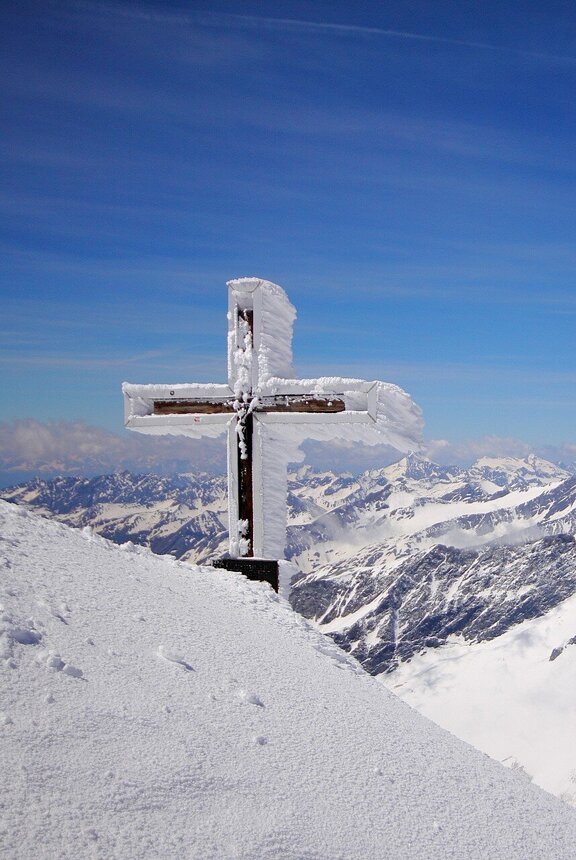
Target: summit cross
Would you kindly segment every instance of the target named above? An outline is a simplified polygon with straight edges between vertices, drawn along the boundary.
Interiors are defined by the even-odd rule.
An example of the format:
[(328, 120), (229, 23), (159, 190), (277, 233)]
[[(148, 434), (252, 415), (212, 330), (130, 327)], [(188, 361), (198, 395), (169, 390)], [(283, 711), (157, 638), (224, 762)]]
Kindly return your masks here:
[(287, 463), (301, 458), (296, 448), (306, 438), (359, 440), (370, 443), (387, 442), (402, 452), (417, 447), (421, 428), (420, 410), (402, 390), (391, 384), (336, 377), (296, 380), (291, 365), (292, 326), (297, 313), (281, 287), (257, 278), (243, 278), (228, 282), (228, 383), (156, 385), (123, 384), (126, 428), (144, 433), (210, 437), (228, 433), (229, 558), (214, 564), (240, 570), (253, 578), (264, 578), (277, 586), (277, 560), (283, 556), (286, 519)]

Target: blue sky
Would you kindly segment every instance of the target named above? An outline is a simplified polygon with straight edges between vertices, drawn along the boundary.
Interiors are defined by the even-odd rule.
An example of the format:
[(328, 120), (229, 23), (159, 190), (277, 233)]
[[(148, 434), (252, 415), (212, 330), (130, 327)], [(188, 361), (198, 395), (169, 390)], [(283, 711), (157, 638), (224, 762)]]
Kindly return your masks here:
[(365, 2), (93, 2), (16, 0), (2, 4), (3, 57), (1, 290), (2, 294), (2, 392), (0, 420), (81, 421), (119, 432), (122, 426), (121, 382), (224, 381), (226, 279), (254, 274), (281, 283), (298, 309), (294, 347), (296, 368), (303, 376), (335, 373), (394, 381), (406, 388), (423, 408), (429, 437), (456, 441), (491, 434), (541, 443), (576, 442), (575, 278), (576, 176), (576, 9), (569, 3)]

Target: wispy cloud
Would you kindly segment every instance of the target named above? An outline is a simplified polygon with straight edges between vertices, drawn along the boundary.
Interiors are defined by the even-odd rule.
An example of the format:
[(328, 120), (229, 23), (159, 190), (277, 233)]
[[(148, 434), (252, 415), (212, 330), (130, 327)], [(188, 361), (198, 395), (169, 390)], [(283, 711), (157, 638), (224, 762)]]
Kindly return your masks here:
[[(428, 384), (445, 383), (450, 385), (493, 386), (500, 385), (531, 386), (564, 386), (568, 388), (576, 384), (576, 369), (549, 369), (494, 361), (478, 362), (392, 362), (388, 363), (364, 361), (360, 363), (341, 361), (340, 366), (341, 372), (353, 377), (395, 380), (402, 384)], [(306, 365), (306, 374), (314, 377), (325, 375), (327, 371), (326, 367), (311, 362)], [(506, 402), (517, 402), (515, 397), (525, 400), (527, 394), (518, 389), (515, 394), (512, 390), (506, 396)], [(470, 389), (469, 398), (474, 402), (478, 395), (476, 390)], [(543, 402), (542, 395), (539, 400), (534, 402)], [(551, 397), (558, 396), (549, 392)], [(449, 397), (453, 397), (452, 390)]]
[[(320, 272), (309, 289), (319, 292), (322, 285), (329, 287), (333, 295), (347, 298), (352, 284), (356, 296), (360, 297), (376, 313), (381, 313), (385, 299), (407, 302), (418, 300), (439, 304), (449, 304), (452, 310), (456, 307), (472, 305), (539, 307), (563, 313), (576, 312), (576, 294), (572, 287), (572, 271), (566, 263), (565, 271), (555, 274), (558, 285), (551, 289), (543, 280), (540, 270), (531, 273), (529, 257), (524, 262), (503, 260), (491, 264), (485, 259), (475, 257), (475, 250), (470, 248), (470, 260), (438, 263), (435, 259), (427, 259), (422, 252), (423, 260), (420, 264), (411, 261), (401, 264), (392, 262), (372, 263), (364, 272), (361, 264), (356, 265), (348, 278), (343, 276), (344, 263), (337, 275), (328, 279)], [(309, 331), (315, 328), (316, 322), (301, 315), (300, 330)], [(329, 325), (332, 332), (348, 331), (348, 326), (344, 323)], [(552, 272), (559, 259), (551, 259), (548, 271)], [(328, 319), (324, 316), (324, 326)], [(300, 287), (297, 281), (294, 288)]]
[[(484, 364), (476, 363), (453, 363), (433, 364), (425, 366), (420, 365), (420, 372), (424, 372), (425, 377), (440, 380), (454, 380), (486, 384), (492, 378), (501, 382), (529, 385), (555, 385), (568, 386), (576, 383), (576, 368), (564, 369), (559, 368), (549, 369), (540, 367), (520, 366), (516, 363), (500, 364), (496, 362), (488, 362)], [(412, 371), (418, 373), (418, 366), (413, 366)], [(475, 396), (473, 391), (470, 396)]]
[(426, 442), (424, 448), (425, 455), (436, 462), (443, 464), (458, 464), (467, 465), (482, 457), (510, 457), (523, 458), (531, 454), (535, 454), (552, 462), (558, 462), (571, 463), (576, 462), (576, 444), (567, 442), (554, 445), (534, 445), (513, 437), (503, 437), (495, 435), (486, 435), (481, 437), (457, 441), (451, 441), (444, 439), (433, 439)]
[(294, 19), (238, 15), (228, 15), (224, 16), (214, 16), (241, 24), (259, 27), (265, 27), (284, 30), (295, 30), (357, 36), (368, 36), (449, 45), (548, 61), (563, 63), (576, 64), (576, 57), (529, 50), (477, 41), (444, 37), (436, 35), (362, 25), (342, 24)]
[(200, 11), (193, 13), (155, 8), (140, 9), (124, 4), (97, 4), (88, 0), (76, 0), (75, 5), (76, 10), (103, 16), (183, 26), (196, 27), (200, 24), (215, 26), (233, 26), (296, 32), (322, 33), (342, 36), (371, 37), (429, 43), (472, 49), (560, 63), (576, 64), (576, 57), (569, 55), (562, 55), (481, 41), (440, 36), (432, 33), (425, 33), (356, 24), (347, 24), (301, 19), (235, 14), (215, 13)]
[[(190, 296), (192, 290), (200, 289), (205, 293), (213, 288), (223, 289), (224, 284), (206, 264), (202, 265), (191, 259), (190, 252), (180, 255), (171, 248), (172, 253), (161, 256), (148, 253), (126, 253), (117, 256), (97, 254), (91, 252), (65, 253), (48, 249), (34, 250), (0, 242), (0, 270), (30, 274), (56, 274), (62, 276), (80, 276), (99, 279), (100, 287), (100, 302), (97, 311), (105, 301), (105, 297), (102, 293), (102, 285), (110, 280), (121, 280), (124, 289), (132, 282), (137, 282), (139, 294), (144, 294), (152, 283), (154, 291), (158, 296), (158, 281), (162, 286), (161, 304), (166, 307), (175, 296)], [(116, 296), (113, 302), (119, 316), (131, 309), (135, 314), (138, 309), (131, 305), (122, 306), (122, 300)], [(25, 300), (20, 293), (17, 297), (17, 306), (21, 308)], [(58, 312), (66, 312), (66, 302), (62, 299)], [(62, 295), (62, 284), (57, 292)]]
[(99, 356), (88, 356), (44, 353), (28, 355), (19, 354), (0, 356), (0, 365), (13, 365), (19, 367), (28, 367), (49, 368), (49, 367), (82, 369), (87, 370), (96, 370), (104, 368), (119, 368), (151, 362), (158, 363), (158, 359), (163, 356), (160, 351), (151, 351), (134, 355), (124, 355), (103, 357)]
[[(80, 350), (75, 342), (66, 343), (57, 348), (58, 338), (52, 337), (50, 341), (44, 341), (39, 332), (36, 341), (32, 338), (22, 342), (17, 338), (9, 342), (0, 356), (0, 367), (20, 372), (59, 370), (69, 375), (71, 371), (102, 372), (129, 373), (134, 377), (144, 374), (148, 376), (153, 375), (153, 379), (141, 378), (140, 382), (152, 382), (160, 379), (185, 381), (193, 376), (195, 381), (224, 381), (226, 369), (225, 339), (223, 335), (221, 355), (193, 350), (188, 347), (172, 345), (167, 349), (152, 349), (135, 352), (107, 346), (104, 351), (96, 346), (93, 351)], [(106, 379), (110, 378), (110, 373), (106, 373)]]

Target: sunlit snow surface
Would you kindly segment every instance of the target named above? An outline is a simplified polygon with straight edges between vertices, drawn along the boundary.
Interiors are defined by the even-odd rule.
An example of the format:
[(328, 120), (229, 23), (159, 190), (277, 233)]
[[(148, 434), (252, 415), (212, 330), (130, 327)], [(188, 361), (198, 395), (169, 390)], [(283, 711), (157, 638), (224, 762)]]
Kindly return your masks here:
[(416, 656), (388, 676), (380, 676), (386, 685), (419, 711), (508, 766), (518, 768), (545, 788), (576, 806), (576, 752), (574, 742), (576, 728), (576, 597), (572, 596), (542, 617), (523, 622), (491, 642), (469, 643), (456, 639), (452, 643)]
[(2, 846), (6, 858), (168, 858), (290, 860), (367, 860), (371, 858), (519, 858), (571, 858), (576, 840), (576, 817), (569, 807), (422, 719), (288, 608), (265, 585), (250, 584), (238, 575), (190, 567), (126, 545), (123, 550), (88, 532), (79, 532), (0, 502), (0, 565), (2, 709), (0, 737), (3, 768), (0, 789)]

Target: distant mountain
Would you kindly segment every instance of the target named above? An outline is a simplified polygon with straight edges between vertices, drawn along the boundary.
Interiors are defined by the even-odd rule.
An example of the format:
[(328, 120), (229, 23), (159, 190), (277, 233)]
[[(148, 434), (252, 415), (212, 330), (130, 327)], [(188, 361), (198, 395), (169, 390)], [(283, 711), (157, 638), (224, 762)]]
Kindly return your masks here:
[[(371, 673), (389, 672), (421, 650), (441, 645), (456, 633), (473, 642), (494, 638), (525, 619), (539, 616), (576, 591), (576, 479), (563, 469), (539, 458), (481, 458), (469, 469), (440, 466), (412, 453), (393, 465), (355, 477), (301, 468), (289, 476), (287, 553), (301, 568), (292, 590), (292, 605), (356, 656)], [(39, 480), (3, 491), (2, 496), (74, 527), (88, 527), (119, 544), (131, 541), (188, 561), (205, 562), (227, 551), (226, 479), (207, 475), (158, 476), (121, 473), (95, 478), (60, 478), (49, 481)]]
[[(576, 479), (559, 468), (535, 458), (516, 461), (479, 461), (470, 470), (444, 469), (412, 457), (382, 471), (389, 481), (378, 494), (373, 490), (351, 506), (347, 505), (299, 530), (297, 542), (298, 555), (303, 573), (293, 587), (292, 603), (299, 612), (313, 620), (374, 673), (387, 672), (424, 649), (441, 645), (451, 636), (460, 635), (471, 641), (490, 640), (524, 619), (540, 616), (576, 591)], [(348, 525), (349, 545), (343, 542)]]
[(50, 480), (39, 479), (1, 492), (1, 498), (35, 509), (40, 513), (75, 527), (90, 527), (103, 536), (120, 544), (130, 541), (148, 547), (158, 554), (169, 554), (177, 558), (204, 561), (227, 548), (226, 479), (203, 474), (172, 477), (153, 475), (133, 475), (129, 471), (91, 478), (57, 478)]
[(469, 641), (483, 641), (497, 637), (516, 624), (543, 614), (576, 592), (576, 538), (572, 535), (560, 534), (513, 546), (490, 545), (481, 549), (463, 549), (437, 544), (427, 550), (413, 553), (396, 565), (388, 564), (391, 554), (376, 546), (364, 549), (353, 566), (348, 558), (300, 580), (294, 589), (292, 599), (293, 607), (306, 617), (312, 618), (343, 647), (348, 650), (373, 674), (390, 671), (424, 649), (441, 645), (457, 634)]

